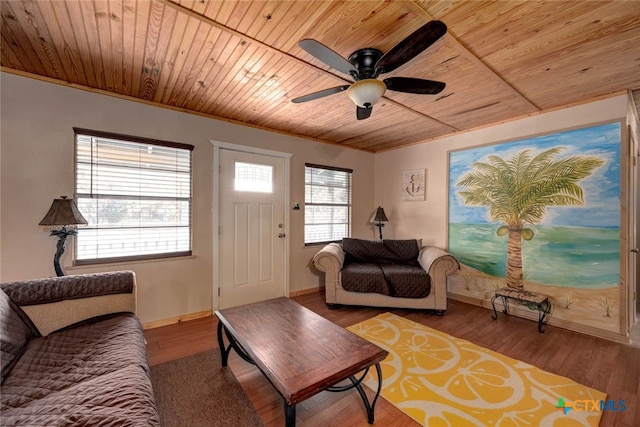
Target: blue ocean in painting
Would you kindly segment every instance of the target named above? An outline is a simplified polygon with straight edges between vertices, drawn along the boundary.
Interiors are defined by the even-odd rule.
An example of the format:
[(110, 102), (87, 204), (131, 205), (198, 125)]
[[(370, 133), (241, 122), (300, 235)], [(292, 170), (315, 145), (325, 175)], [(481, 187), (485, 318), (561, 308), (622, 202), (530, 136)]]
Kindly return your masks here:
[(584, 204), (569, 206), (546, 206), (540, 223), (528, 225), (535, 233), (532, 240), (522, 242), (523, 265), (525, 280), (548, 285), (594, 289), (620, 285), (620, 163), (621, 123), (614, 122), (492, 145), (480, 146), (449, 153), (449, 228), (448, 249), (463, 263), (497, 277), (505, 277), (507, 236), (497, 237), (496, 232), (500, 224), (491, 217), (488, 206), (467, 205), (459, 193), (458, 183), (465, 175), (473, 170), (476, 162), (487, 162), (493, 155), (506, 161), (526, 149), (533, 155), (552, 148), (560, 148), (561, 152), (556, 159), (568, 156), (592, 156), (602, 160), (603, 164), (578, 183), (584, 194)]
[[(522, 242), (522, 254), (525, 280), (548, 285), (589, 289), (611, 287), (619, 284), (620, 234), (619, 228), (564, 227), (559, 226), (534, 226), (534, 239)], [(495, 224), (471, 224), (449, 223), (449, 250), (461, 262), (496, 277), (505, 277), (507, 249), (507, 237), (495, 235), (499, 225)]]

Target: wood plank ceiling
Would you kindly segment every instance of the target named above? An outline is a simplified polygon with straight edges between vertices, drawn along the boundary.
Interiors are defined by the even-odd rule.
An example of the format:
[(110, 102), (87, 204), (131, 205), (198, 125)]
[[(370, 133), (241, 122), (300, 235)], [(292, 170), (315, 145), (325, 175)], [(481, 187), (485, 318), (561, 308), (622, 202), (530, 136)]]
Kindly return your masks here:
[[(243, 124), (373, 152), (387, 150), (614, 94), (640, 87), (640, 1), (468, 1), (464, 0), (364, 1), (98, 0), (16, 1), (1, 1), (1, 65), (3, 71), (70, 84)], [(352, 83), (349, 77), (322, 63), (297, 46), (300, 39), (314, 38), (345, 57), (362, 47), (375, 47), (385, 52), (432, 18), (446, 23), (449, 32), (415, 59), (383, 77), (400, 76), (446, 81), (446, 88), (439, 95), (418, 95), (387, 91), (367, 120), (356, 121), (354, 105), (344, 92), (301, 104), (293, 104), (290, 99), (331, 87)]]

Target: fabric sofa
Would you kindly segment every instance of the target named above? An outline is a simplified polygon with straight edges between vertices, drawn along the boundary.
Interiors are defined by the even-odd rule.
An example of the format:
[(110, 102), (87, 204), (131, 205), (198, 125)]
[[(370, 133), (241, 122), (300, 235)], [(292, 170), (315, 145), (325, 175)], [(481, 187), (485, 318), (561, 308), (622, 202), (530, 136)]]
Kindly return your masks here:
[(325, 246), (314, 256), (313, 261), (316, 268), (325, 273), (326, 303), (331, 307), (337, 304), (422, 309), (433, 309), (441, 316), (447, 310), (447, 276), (459, 269), (459, 263), (452, 255), (441, 249), (434, 247), (421, 247), (420, 240), (386, 240), (378, 241), (345, 238), (341, 243), (331, 243)]
[(140, 322), (135, 315), (136, 303), (136, 286), (134, 272), (128, 271), (50, 278), (0, 284), (1, 362), (2, 370), (0, 424), (4, 426), (22, 425), (27, 426), (159, 426), (160, 422), (156, 408), (149, 373), (144, 336)]

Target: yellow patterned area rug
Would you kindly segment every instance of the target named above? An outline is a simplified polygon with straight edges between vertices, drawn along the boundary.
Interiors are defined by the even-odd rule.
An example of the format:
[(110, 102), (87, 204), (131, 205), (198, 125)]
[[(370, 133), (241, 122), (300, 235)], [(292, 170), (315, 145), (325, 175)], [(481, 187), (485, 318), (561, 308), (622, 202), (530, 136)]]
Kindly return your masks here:
[[(606, 394), (527, 364), (390, 313), (385, 313), (347, 328), (347, 329), (389, 351), (389, 355), (381, 364), (383, 375), (381, 396), (422, 425), (431, 427), (446, 426), (494, 426), (498, 427), (537, 426), (547, 427), (598, 426), (602, 414), (597, 404), (606, 399)], [(377, 387), (376, 374), (370, 372), (365, 384), (374, 391)]]

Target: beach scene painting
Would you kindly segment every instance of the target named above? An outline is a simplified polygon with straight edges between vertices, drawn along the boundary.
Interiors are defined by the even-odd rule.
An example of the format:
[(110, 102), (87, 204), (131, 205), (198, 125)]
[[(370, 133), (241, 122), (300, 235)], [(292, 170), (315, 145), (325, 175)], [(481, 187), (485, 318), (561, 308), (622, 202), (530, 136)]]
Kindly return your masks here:
[(448, 249), (461, 263), (461, 270), (449, 278), (449, 293), (463, 300), (472, 300), (486, 306), (497, 289), (505, 287), (548, 295), (552, 306), (551, 318), (619, 333), (621, 306), (620, 229), (620, 166), (621, 124), (616, 122), (457, 151), (449, 152)]

